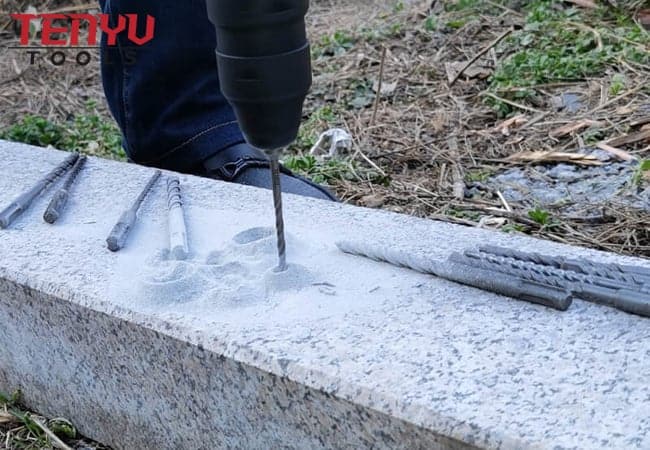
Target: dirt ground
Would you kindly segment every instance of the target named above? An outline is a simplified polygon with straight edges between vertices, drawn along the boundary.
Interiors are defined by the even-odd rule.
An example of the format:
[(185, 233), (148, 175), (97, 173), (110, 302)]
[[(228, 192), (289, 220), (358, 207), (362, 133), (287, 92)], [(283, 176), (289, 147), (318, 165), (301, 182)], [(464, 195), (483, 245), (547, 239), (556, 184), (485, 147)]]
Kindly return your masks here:
[[(315, 0), (308, 19), (314, 57), (314, 85), (305, 110), (305, 123), (299, 140), (291, 150), (290, 166), (330, 185), (345, 202), (472, 226), (480, 226), (639, 256), (650, 256), (649, 208), (633, 208), (614, 200), (585, 205), (567, 214), (555, 204), (540, 204), (534, 199), (508, 200), (494, 183), (486, 183), (489, 177), (519, 165), (535, 173), (536, 167), (565, 161), (583, 168), (593, 163), (581, 150), (608, 143), (614, 159), (640, 160), (639, 169), (626, 188), (644, 197), (648, 174), (641, 171), (650, 154), (647, 126), (650, 114), (649, 53), (650, 40), (640, 21), (644, 2), (629, 2), (612, 13), (607, 3), (597, 11), (562, 2), (472, 1), (432, 2), (428, 1), (391, 2)], [(111, 121), (104, 103), (97, 60), (82, 68), (71, 63), (57, 68), (45, 60), (30, 66), (28, 58), (7, 47), (17, 42), (11, 23), (0, 21), (0, 129), (10, 127), (31, 113), (57, 123), (71, 121), (92, 99), (100, 116)], [(552, 26), (559, 16), (571, 35), (561, 37), (589, 48), (585, 52), (554, 60), (554, 52), (567, 52), (567, 48), (549, 48), (549, 57), (558, 67), (550, 66), (534, 54), (536, 44), (543, 46), (544, 33), (538, 26)], [(339, 126), (352, 134), (354, 144), (331, 161), (314, 160), (307, 155), (320, 132)], [(48, 0), (38, 10), (91, 11), (94, 6), (69, 0)], [(565, 92), (580, 96), (579, 108), (570, 110), (557, 105)], [(28, 1), (4, 0), (1, 11), (25, 10)], [(532, 47), (528, 54), (521, 56), (521, 45)], [(93, 154), (93, 148), (79, 148)]]
[[(348, 51), (334, 51), (332, 56), (315, 58), (316, 80), (311, 106), (320, 109), (324, 100), (335, 107), (335, 122), (352, 132), (355, 139), (353, 153), (360, 166), (370, 169), (370, 176), (360, 176), (334, 183), (345, 201), (474, 226), (483, 226), (618, 252), (650, 257), (648, 211), (628, 208), (611, 201), (597, 205), (602, 214), (573, 212), (570, 217), (555, 211), (553, 205), (536, 206), (532, 200), (507, 204), (496, 187), (486, 187), (482, 196), (467, 197), (468, 188), (483, 181), (485, 177), (523, 163), (525, 152), (538, 152), (552, 164), (563, 158), (557, 152), (579, 153), (581, 149), (636, 133), (648, 122), (650, 102), (647, 65), (633, 63), (618, 55), (600, 70), (576, 80), (549, 76), (523, 87), (505, 85), (496, 89), (490, 78), (500, 74), (517, 48), (505, 38), (499, 45), (494, 43), (510, 31), (528, 27), (526, 11), (511, 2), (464, 2), (482, 5), (470, 17), (443, 5), (455, 2), (411, 2), (389, 10), (372, 7), (361, 13), (358, 5), (316, 9), (312, 17), (312, 33), (317, 37), (348, 29), (354, 43)], [(577, 16), (571, 25), (593, 34), (594, 46), (601, 46), (607, 24), (600, 18), (595, 26), (585, 17)], [(623, 151), (643, 160), (649, 156), (648, 133), (642, 133), (643, 139), (618, 145)], [(577, 112), (558, 109), (553, 100), (567, 91), (580, 94), (583, 103)], [(450, 85), (457, 68), (483, 53), (465, 74)], [(625, 89), (612, 89), (612, 79), (626, 78)], [(448, 23), (432, 32), (427, 31), (432, 16), (437, 23)], [(650, 48), (647, 40), (637, 48), (647, 57)], [(352, 97), (353, 108), (339, 108), (346, 97)], [(386, 89), (375, 103), (379, 78)], [(548, 212), (550, 220), (539, 220), (534, 211)], [(520, 100), (518, 90), (533, 92)], [(644, 187), (630, 184), (630, 189), (641, 192)], [(370, 91), (363, 99), (363, 81)], [(559, 9), (571, 6), (553, 1)], [(384, 184), (376, 172), (390, 179)], [(537, 164), (527, 164), (527, 168), (533, 172)], [(591, 212), (596, 205), (584, 205)], [(355, 103), (360, 95), (362, 108)]]

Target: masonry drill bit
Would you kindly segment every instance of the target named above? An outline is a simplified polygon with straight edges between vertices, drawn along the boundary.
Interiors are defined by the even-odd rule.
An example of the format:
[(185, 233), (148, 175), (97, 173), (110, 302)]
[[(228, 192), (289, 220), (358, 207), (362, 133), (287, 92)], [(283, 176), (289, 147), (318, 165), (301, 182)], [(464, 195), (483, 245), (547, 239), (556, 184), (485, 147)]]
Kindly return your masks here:
[[(471, 251), (466, 251), (464, 255), (455, 257), (456, 262), (464, 264), (478, 267), (485, 270), (510, 274), (530, 281), (534, 281), (560, 288), (564, 288), (566, 279), (558, 276), (554, 276), (551, 268), (530, 262), (521, 261), (510, 258), (502, 257), (494, 255), (488, 255)], [(573, 277), (569, 281), (576, 281)]]
[(650, 316), (650, 295), (637, 289), (635, 285), (630, 286), (618, 281), (587, 274), (579, 273), (547, 266), (539, 265), (529, 261), (518, 260), (514, 258), (470, 251), (467, 251), (464, 256), (459, 257), (465, 259), (467, 264), (474, 265), (488, 271), (497, 272), (508, 274), (532, 281), (536, 280), (572, 292), (574, 296), (587, 301), (608, 306), (626, 312), (648, 317)]
[(60, 177), (66, 173), (79, 157), (79, 153), (73, 153), (38, 182), (30, 189), (19, 196), (7, 207), (0, 213), (0, 228), (4, 229), (10, 226), (23, 212), (27, 210), (30, 205), (34, 200), (37, 197), (48, 188)]
[(626, 266), (615, 264), (598, 263), (584, 259), (571, 259), (560, 257), (554, 257), (494, 246), (482, 246), (479, 250), (484, 253), (507, 257), (564, 270), (610, 279), (641, 286), (650, 284), (650, 270), (644, 267)]
[(274, 200), (276, 225), (277, 244), (279, 263), (276, 272), (283, 272), (287, 270), (286, 253), (286, 244), (284, 226), (282, 199), (279, 158), (280, 156), (280, 151), (276, 150), (270, 154), (272, 181), (273, 196)]
[(45, 221), (50, 224), (54, 224), (60, 217), (67, 203), (69, 197), (69, 193), (79, 173), (87, 160), (87, 156), (80, 156), (72, 167), (62, 187), (55, 193), (46, 210), (43, 217)]
[(169, 245), (171, 259), (180, 260), (185, 260), (189, 254), (189, 248), (183, 208), (182, 194), (179, 177), (173, 177), (167, 179), (168, 209)]
[(161, 175), (161, 173), (158, 169), (148, 182), (133, 204), (128, 210), (124, 211), (120, 218), (112, 230), (107, 240), (109, 250), (113, 252), (117, 252), (124, 248), (129, 234), (135, 223), (137, 218), (137, 213), (145, 198)]
[(572, 294), (564, 289), (538, 282), (525, 280), (511, 275), (485, 270), (480, 268), (457, 263), (457, 258), (461, 255), (453, 255), (448, 261), (437, 261), (421, 256), (413, 255), (398, 251), (385, 246), (351, 242), (337, 242), (337, 247), (342, 251), (349, 254), (366, 257), (377, 261), (386, 262), (399, 267), (403, 267), (423, 273), (430, 274), (455, 282), (509, 297), (542, 305), (564, 311), (568, 309), (572, 302)]

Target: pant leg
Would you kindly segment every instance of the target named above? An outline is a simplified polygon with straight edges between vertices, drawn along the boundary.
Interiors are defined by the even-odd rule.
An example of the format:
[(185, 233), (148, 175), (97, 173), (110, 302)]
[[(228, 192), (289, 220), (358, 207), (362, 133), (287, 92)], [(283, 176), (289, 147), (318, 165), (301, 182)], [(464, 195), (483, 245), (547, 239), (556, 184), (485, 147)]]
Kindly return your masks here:
[(111, 14), (114, 27), (117, 14), (138, 14), (142, 22), (139, 26), (139, 35), (144, 35), (146, 14), (156, 17), (155, 37), (141, 47), (136, 47), (121, 32), (116, 46), (108, 46), (105, 35), (102, 40), (102, 75), (105, 93), (111, 110), (122, 131), (125, 149), (129, 157), (136, 163), (190, 173), (204, 160), (225, 148), (244, 140), (232, 110), (220, 91), (215, 54), (216, 41), (214, 29), (208, 18), (204, 0), (99, 0), (104, 14)]

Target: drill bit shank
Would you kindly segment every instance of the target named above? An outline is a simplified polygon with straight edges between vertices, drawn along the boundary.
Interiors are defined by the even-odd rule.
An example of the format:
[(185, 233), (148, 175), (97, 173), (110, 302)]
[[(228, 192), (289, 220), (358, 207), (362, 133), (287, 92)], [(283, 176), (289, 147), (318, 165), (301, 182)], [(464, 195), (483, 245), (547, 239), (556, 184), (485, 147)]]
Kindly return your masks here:
[(22, 194), (0, 213), (0, 228), (4, 229), (10, 226), (14, 221), (18, 217), (27, 209), (34, 200), (38, 196), (49, 187), (60, 177), (66, 173), (79, 157), (79, 153), (73, 153), (67, 157), (64, 161), (55, 168), (30, 189)]

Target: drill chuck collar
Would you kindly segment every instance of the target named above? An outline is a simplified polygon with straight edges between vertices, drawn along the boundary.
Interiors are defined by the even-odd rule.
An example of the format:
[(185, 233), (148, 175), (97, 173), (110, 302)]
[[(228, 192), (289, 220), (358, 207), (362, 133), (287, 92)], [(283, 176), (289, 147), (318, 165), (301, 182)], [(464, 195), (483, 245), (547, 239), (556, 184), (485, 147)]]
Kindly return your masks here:
[(217, 38), (217, 61), (222, 92), (233, 108), (245, 138), (250, 145), (268, 152), (288, 146), (296, 139), (302, 116), (303, 104), (312, 82), (310, 50), (306, 35), (305, 18), (309, 5), (309, 0), (206, 0), (210, 20), (215, 25)]

